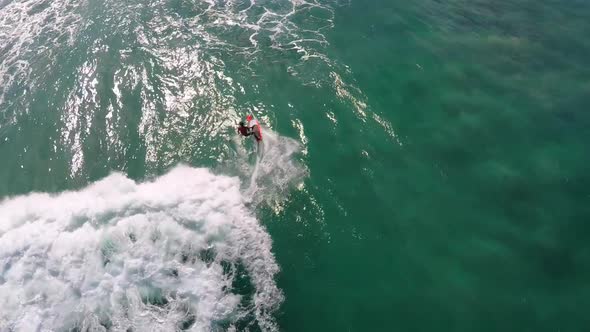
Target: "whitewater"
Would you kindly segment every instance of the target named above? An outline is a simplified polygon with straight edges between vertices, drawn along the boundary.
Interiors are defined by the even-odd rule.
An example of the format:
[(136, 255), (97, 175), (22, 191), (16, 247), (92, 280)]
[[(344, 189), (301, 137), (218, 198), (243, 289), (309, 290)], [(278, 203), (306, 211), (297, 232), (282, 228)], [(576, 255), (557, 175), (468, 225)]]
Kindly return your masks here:
[[(232, 326), (251, 313), (263, 329), (274, 329), (275, 324), (269, 314), (283, 299), (273, 279), (279, 269), (271, 252), (271, 239), (243, 204), (237, 179), (213, 174), (208, 170), (180, 166), (152, 182), (138, 184), (120, 174), (114, 174), (82, 190), (57, 194), (33, 194), (4, 201), (0, 206), (0, 295), (2, 328), (19, 331), (80, 329), (98, 331), (112, 328), (116, 330), (184, 330), (199, 331)], [(253, 291), (238, 295), (232, 284), (247, 277)]]

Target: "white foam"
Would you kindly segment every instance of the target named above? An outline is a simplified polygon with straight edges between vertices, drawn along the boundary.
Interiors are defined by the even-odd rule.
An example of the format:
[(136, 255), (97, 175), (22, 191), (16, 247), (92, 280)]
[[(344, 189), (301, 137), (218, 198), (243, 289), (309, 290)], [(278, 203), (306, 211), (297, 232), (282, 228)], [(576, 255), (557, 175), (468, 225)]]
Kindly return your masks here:
[(244, 180), (244, 199), (248, 204), (257, 205), (261, 203), (266, 203), (277, 211), (287, 199), (289, 191), (300, 186), (308, 174), (308, 170), (302, 162), (298, 159), (299, 155), (304, 155), (306, 148), (301, 146), (296, 140), (278, 135), (269, 128), (262, 126), (262, 133), (263, 140), (258, 147), (244, 147), (238, 140), (237, 156), (233, 161), (237, 163), (237, 171)]
[[(272, 314), (284, 298), (273, 280), (279, 269), (271, 252), (271, 238), (243, 205), (238, 178), (214, 175), (207, 170), (180, 166), (152, 182), (138, 184), (119, 174), (114, 174), (79, 191), (55, 194), (33, 194), (8, 199), (0, 203), (0, 330), (27, 331), (39, 330), (67, 330), (75, 327), (99, 332), (109, 326), (115, 330), (124, 330), (132, 326), (135, 331), (173, 331), (183, 327), (193, 331), (206, 331), (218, 328), (231, 329), (244, 320), (253, 320), (264, 330), (277, 330)], [(231, 284), (240, 278), (239, 273), (247, 273), (253, 291), (241, 296)]]

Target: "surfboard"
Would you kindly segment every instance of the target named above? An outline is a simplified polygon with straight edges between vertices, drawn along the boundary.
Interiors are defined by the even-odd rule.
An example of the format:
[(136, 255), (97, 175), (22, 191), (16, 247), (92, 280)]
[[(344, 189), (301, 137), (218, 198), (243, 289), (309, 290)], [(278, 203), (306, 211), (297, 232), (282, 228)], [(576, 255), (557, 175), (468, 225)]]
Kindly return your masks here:
[(258, 136), (255, 135), (255, 137), (258, 142), (262, 141), (262, 133), (261, 126), (258, 120), (252, 115), (248, 115), (246, 118), (246, 126), (250, 128), (253, 128), (255, 125)]

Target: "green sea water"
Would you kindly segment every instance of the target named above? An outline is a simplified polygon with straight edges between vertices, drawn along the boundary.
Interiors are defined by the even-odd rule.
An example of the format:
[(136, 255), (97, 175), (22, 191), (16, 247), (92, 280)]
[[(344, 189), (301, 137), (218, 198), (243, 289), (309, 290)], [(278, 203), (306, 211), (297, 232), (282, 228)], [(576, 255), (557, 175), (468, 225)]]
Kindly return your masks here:
[[(0, 0), (0, 198), (0, 309), (0, 329), (23, 331), (83, 329), (96, 325), (107, 330), (147, 330), (420, 331), (586, 331), (590, 325), (590, 178), (589, 171), (590, 113), (590, 2), (571, 0), (377, 1), (301, 0), (231, 1), (179, 0)], [(115, 228), (143, 215), (151, 227), (168, 217), (182, 225), (208, 211), (204, 223), (186, 228), (193, 233), (238, 218), (231, 212), (237, 203), (218, 203), (233, 188), (219, 178), (238, 177), (241, 196), (248, 201), (241, 213), (255, 217), (261, 231), (244, 243), (233, 235), (201, 245), (172, 231), (152, 233), (167, 244), (147, 250), (172, 252), (160, 260), (165, 268), (177, 261), (179, 282), (155, 277), (148, 256), (142, 263), (148, 273), (130, 263), (139, 256), (125, 257)], [(67, 236), (74, 243), (99, 240), (96, 248), (74, 262), (86, 262), (101, 255), (103, 265), (73, 278), (88, 266), (74, 267), (47, 253)], [(252, 112), (268, 132), (267, 159), (262, 159), (259, 177), (253, 142), (236, 137), (235, 123)], [(119, 317), (117, 289), (126, 289), (125, 305), (159, 318), (153, 321)], [(73, 294), (71, 304), (60, 306), (41, 285), (56, 280)], [(125, 184), (108, 205), (109, 187), (118, 187), (113, 171), (140, 183), (153, 182), (157, 190)], [(181, 173), (206, 179), (196, 185), (182, 176), (161, 177), (180, 165), (208, 169), (211, 173)], [(234, 259), (223, 258), (224, 248), (258, 248), (268, 234), (272, 242), (259, 257), (247, 250)], [(171, 249), (176, 238), (199, 250), (193, 261)], [(145, 191), (184, 192), (177, 198), (145, 198)], [(173, 315), (182, 301), (192, 314), (177, 323)], [(50, 239), (42, 251), (35, 247), (31, 232)], [(86, 237), (68, 228), (74, 224), (97, 231)], [(108, 210), (136, 190), (138, 195), (120, 207)], [(88, 186), (107, 177), (106, 187), (97, 191)], [(139, 289), (141, 300), (134, 305), (129, 290)], [(80, 314), (62, 322), (52, 318), (73, 312)], [(214, 187), (220, 189), (203, 198), (197, 195)], [(50, 196), (30, 196), (34, 192), (49, 192)], [(86, 283), (93, 274), (106, 276)], [(62, 219), (68, 227), (52, 227)]]

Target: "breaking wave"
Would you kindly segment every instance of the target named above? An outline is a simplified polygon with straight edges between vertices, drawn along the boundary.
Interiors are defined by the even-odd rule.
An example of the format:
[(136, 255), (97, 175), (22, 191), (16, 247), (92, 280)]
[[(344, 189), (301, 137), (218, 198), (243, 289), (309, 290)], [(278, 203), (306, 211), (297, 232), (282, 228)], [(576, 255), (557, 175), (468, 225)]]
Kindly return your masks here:
[(271, 250), (271, 238), (244, 205), (238, 178), (211, 174), (209, 170), (179, 166), (151, 182), (137, 183), (120, 174), (114, 174), (79, 191), (65, 192), (53, 195), (37, 193), (8, 199), (0, 203), (0, 330), (25, 331), (43, 330), (122, 331), (204, 331), (258, 329), (265, 331), (278, 330), (272, 315), (284, 298), (273, 280), (279, 269)]

